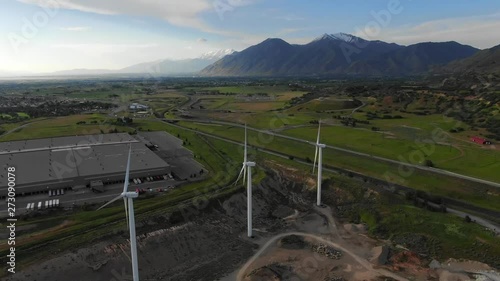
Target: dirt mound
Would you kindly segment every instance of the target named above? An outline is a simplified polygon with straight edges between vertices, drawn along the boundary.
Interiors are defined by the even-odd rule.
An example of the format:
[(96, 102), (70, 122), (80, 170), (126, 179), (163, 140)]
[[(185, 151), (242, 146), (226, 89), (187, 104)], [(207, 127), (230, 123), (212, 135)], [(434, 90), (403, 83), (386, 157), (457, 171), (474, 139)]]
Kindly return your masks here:
[(392, 272), (405, 272), (412, 276), (425, 276), (426, 280), (436, 280), (437, 276), (435, 271), (425, 267), (423, 261), (417, 253), (409, 251), (401, 251), (403, 252), (393, 253), (389, 260), (391, 265), (390, 267)]
[(283, 238), (278, 242), (278, 246), (282, 248), (295, 250), (298, 249), (302, 249), (306, 248), (308, 244), (304, 239), (305, 238), (295, 235), (291, 235)]
[(324, 280), (327, 281), (344, 281), (347, 280), (342, 277), (339, 277), (335, 276), (333, 277), (328, 277)]
[[(308, 209), (311, 203), (304, 198), (304, 194), (301, 187), (288, 180), (278, 173), (269, 176), (253, 189), (253, 223), (260, 231), (267, 232), (273, 232), (286, 226), (288, 222), (283, 219), (294, 215)], [(247, 219), (247, 199), (246, 192), (242, 192), (233, 195), (222, 203), (222, 211), (230, 217), (240, 222), (244, 225)]]
[(441, 270), (439, 274), (439, 280), (452, 281), (468, 281), (472, 280), (468, 275), (461, 273), (455, 273), (444, 270)]
[(389, 247), (384, 245), (385, 246), (381, 246), (375, 247), (372, 249), (372, 257), (370, 260), (373, 264), (378, 265), (385, 265), (388, 261), (389, 249), (390, 251)]
[(348, 232), (355, 233), (364, 233), (368, 230), (367, 229), (366, 225), (362, 224), (344, 224), (344, 229), (348, 231)]
[(454, 259), (449, 259), (441, 265), (443, 268), (452, 270), (457, 271), (459, 270), (464, 271), (470, 272), (479, 271), (484, 271), (491, 270), (491, 268), (489, 265), (476, 261), (469, 261), (467, 260), (461, 261)]
[(278, 264), (272, 264), (254, 270), (250, 273), (247, 276), (244, 280), (247, 281), (303, 281), (300, 277), (293, 273), (290, 267)]
[(269, 268), (265, 267), (263, 268), (257, 269), (257, 270), (251, 273), (248, 277), (243, 280), (248, 281), (261, 281), (259, 280), (266, 281), (277, 281), (281, 280), (280, 276), (275, 272)]

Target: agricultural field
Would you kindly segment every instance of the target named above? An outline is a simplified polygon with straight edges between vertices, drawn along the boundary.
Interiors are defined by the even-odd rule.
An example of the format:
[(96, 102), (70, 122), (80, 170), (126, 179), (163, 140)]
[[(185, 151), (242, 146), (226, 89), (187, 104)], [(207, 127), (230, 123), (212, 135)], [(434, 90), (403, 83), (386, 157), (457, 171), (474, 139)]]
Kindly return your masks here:
[(27, 113), (21, 112), (17, 112), (17, 116), (13, 116), (4, 113), (0, 114), (0, 119), (2, 119), (9, 120), (14, 118), (15, 117), (19, 117), (21, 119), (29, 119), (30, 117)]
[[(456, 125), (448, 119), (444, 119), (440, 116), (408, 116), (401, 119), (379, 120), (371, 120), (369, 125), (362, 124), (354, 128), (344, 126), (334, 119), (325, 120), (322, 132), (322, 141), (326, 144), (400, 161), (406, 161), (423, 165), (425, 160), (432, 161), (435, 167), (463, 174), (495, 181), (500, 181), (500, 177), (497, 172), (500, 164), (500, 152), (494, 147), (477, 145), (473, 143), (466, 137), (461, 138), (447, 131)], [(317, 125), (307, 124), (315, 118), (307, 114), (291, 116), (270, 113), (266, 114), (241, 116), (235, 120), (224, 120), (229, 122), (248, 123), (249, 127), (257, 124), (257, 128), (276, 130), (283, 134), (311, 141), (315, 141), (317, 133)], [(409, 156), (420, 150), (424, 151), (425, 147), (430, 147), (425, 154), (425, 158)], [(370, 130), (373, 125), (379, 127), (381, 131)], [(222, 130), (220, 133), (230, 136), (227, 131)]]
[[(432, 137), (432, 131), (424, 131), (425, 127), (421, 129), (410, 128), (399, 126), (391, 126), (391, 131), (376, 132), (363, 128), (351, 128), (336, 124), (332, 125), (325, 124), (322, 128), (322, 136), (321, 141), (326, 144), (400, 161), (406, 161), (416, 164), (424, 165), (425, 160), (431, 161), (437, 168), (494, 181), (500, 181), (500, 176), (497, 172), (500, 168), (500, 151), (491, 148), (478, 145), (463, 145), (462, 142), (449, 137), (447, 132), (442, 130), (446, 135), (437, 142)], [(315, 142), (317, 131), (317, 126), (311, 126), (284, 130), (283, 134)], [(422, 151), (425, 158), (414, 156), (416, 151)]]
[(155, 113), (162, 115), (171, 110), (179, 107), (183, 104), (188, 101), (188, 98), (184, 95), (178, 92), (174, 91), (166, 91), (153, 95), (142, 95), (134, 97), (129, 100), (130, 103), (134, 102), (146, 105), (150, 107)]
[(29, 88), (22, 91), (12, 91), (11, 94), (28, 94), (40, 96), (56, 96), (74, 99), (103, 100), (116, 99), (129, 100), (134, 98), (138, 98), (145, 95), (149, 92), (149, 88), (144, 86), (125, 83), (121, 84), (120, 83), (116, 84), (116, 83), (111, 84), (99, 82), (83, 83), (71, 83), (61, 82), (60, 84), (50, 85), (46, 85), (42, 83), (39, 85), (34, 85)]
[[(419, 146), (422, 146), (426, 143), (416, 143), (414, 140), (398, 138), (389, 132), (376, 132), (361, 128), (351, 128), (336, 124), (331, 125), (323, 123), (321, 130), (321, 142), (330, 145), (336, 146), (383, 157), (397, 160), (401, 157), (405, 159), (409, 159), (409, 154), (414, 151), (420, 149)], [(460, 155), (460, 151), (452, 146), (441, 144), (434, 144), (435, 151), (424, 157), (436, 161), (440, 159), (447, 160), (456, 158)], [(296, 128), (282, 131), (283, 134), (308, 140), (313, 142), (316, 141), (316, 135), (318, 130), (318, 126), (310, 126), (306, 127)], [(416, 161), (414, 164), (423, 164)]]
[(305, 91), (291, 91), (289, 86), (283, 85), (267, 85), (257, 86), (244, 85), (240, 86), (229, 86), (217, 87), (195, 88), (186, 88), (190, 90), (209, 91), (217, 91), (222, 94), (241, 94), (246, 95), (264, 93), (274, 96), (282, 96), (282, 99), (290, 99), (294, 96), (297, 95), (305, 94)]
[[(375, 103), (376, 99), (363, 97), (356, 105), (353, 100), (340, 95), (313, 99), (284, 110), (270, 111), (273, 101), (255, 102), (245, 107), (236, 107), (234, 95), (201, 98), (197, 105), (202, 104), (203, 108), (216, 110), (219, 112), (209, 112), (197, 111), (197, 116), (229, 122), (245, 123), (252, 127), (267, 130), (273, 130), (288, 135), (313, 141), (316, 135), (316, 126), (310, 125), (320, 119), (330, 126), (325, 126), (322, 139), (324, 143), (373, 155), (400, 161), (407, 161), (423, 165), (425, 161), (438, 168), (458, 173), (494, 181), (500, 180), (500, 176), (496, 172), (500, 166), (500, 151), (494, 146), (483, 146), (471, 143), (470, 136), (481, 135), (481, 131), (473, 130), (467, 124), (441, 114), (421, 115), (389, 110), (387, 114), (381, 113), (383, 108), (387, 109), (394, 104), (386, 99), (379, 103)], [(337, 116), (349, 116), (360, 121), (355, 128), (343, 126)], [(248, 89), (242, 86), (238, 90), (234, 87), (224, 88), (226, 93), (257, 92), (255, 88)], [(433, 145), (422, 157), (410, 157), (420, 150), (426, 146)], [(432, 105), (422, 99), (416, 102), (420, 107)], [(352, 113), (353, 109), (357, 108), (364, 102), (364, 107)], [(224, 89), (211, 88), (220, 91)], [(451, 133), (458, 128), (459, 131)]]
[(350, 114), (353, 110), (361, 105), (361, 101), (355, 102), (351, 99), (344, 97), (334, 97), (314, 99), (303, 104), (293, 105), (293, 99), (302, 97), (304, 93), (298, 92), (288, 92), (287, 94), (279, 95), (275, 98), (271, 95), (270, 98), (255, 97), (215, 96), (204, 96), (194, 105), (194, 109), (198, 109), (201, 104), (201, 108), (213, 110), (212, 111), (196, 112), (198, 117), (204, 115), (216, 120), (227, 121), (236, 121), (240, 123), (246, 123), (253, 127), (263, 129), (279, 129), (288, 126), (302, 125), (320, 119), (331, 118), (333, 114)]
[[(488, 187), (475, 184), (473, 188), (468, 182), (450, 177), (431, 173), (419, 170), (415, 170), (410, 176), (401, 178), (398, 171), (399, 167), (396, 165), (365, 157), (355, 156), (351, 154), (335, 150), (326, 149), (323, 154), (325, 165), (330, 165), (358, 172), (373, 177), (404, 185), (433, 194), (465, 201), (475, 205), (494, 210), (500, 210), (498, 206), (500, 206), (499, 191), (491, 190)], [(314, 159), (314, 147), (305, 143), (290, 140), (253, 131), (248, 131), (248, 139), (250, 145), (275, 151), (301, 159)], [(179, 125), (189, 128), (219, 136), (236, 141), (243, 142), (244, 136), (244, 129), (238, 127), (214, 124), (206, 124), (194, 122), (179, 122)], [(315, 138), (316, 131), (309, 138)]]
[[(253, 90), (243, 90), (236, 92), (220, 92), (220, 94), (202, 95), (192, 96), (197, 100), (193, 105), (192, 103), (191, 109), (195, 109), (217, 111), (228, 111), (242, 113), (252, 112), (261, 113), (281, 109), (288, 105), (293, 98), (300, 97), (305, 93), (303, 92), (292, 91), (285, 89), (274, 89), (270, 92), (260, 92), (252, 88)], [(236, 89), (230, 88), (231, 91)]]
[(236, 122), (241, 124), (245, 123), (252, 127), (262, 129), (270, 129), (272, 130), (283, 129), (289, 126), (308, 124), (312, 121), (318, 120), (325, 115), (313, 113), (309, 114), (305, 113), (293, 114), (286, 114), (281, 111), (275, 111), (269, 112), (257, 112), (249, 113), (245, 112), (241, 113), (223, 113), (219, 112), (213, 113), (205, 113), (205, 115), (211, 119), (229, 122)]
[(355, 109), (363, 104), (356, 104), (352, 99), (348, 99), (339, 97), (321, 97), (302, 104), (297, 105), (287, 110), (287, 113), (294, 113), (303, 111), (306, 112), (326, 112), (330, 113), (352, 109)]
[(77, 115), (52, 118), (42, 118), (39, 120), (31, 120), (31, 122), (23, 126), (23, 123), (13, 124), (5, 124), (0, 126), (6, 131), (19, 128), (7, 135), (0, 136), (0, 141), (8, 141), (29, 139), (55, 137), (77, 135), (84, 135), (106, 133), (116, 129), (122, 132), (125, 131), (130, 132), (134, 131), (130, 128), (118, 126), (108, 123), (115, 120), (105, 115), (99, 114), (88, 114), (84, 115)]
[(30, 117), (27, 113), (21, 112), (19, 112), (17, 113), (19, 117), (27, 119), (31, 118)]
[(197, 102), (191, 106), (195, 109), (202, 109), (215, 111), (218, 110), (228, 111), (241, 113), (242, 112), (264, 112), (279, 109), (283, 107), (287, 104), (287, 101), (282, 101), (271, 99), (266, 98), (266, 99), (251, 97), (211, 96), (201, 96)]

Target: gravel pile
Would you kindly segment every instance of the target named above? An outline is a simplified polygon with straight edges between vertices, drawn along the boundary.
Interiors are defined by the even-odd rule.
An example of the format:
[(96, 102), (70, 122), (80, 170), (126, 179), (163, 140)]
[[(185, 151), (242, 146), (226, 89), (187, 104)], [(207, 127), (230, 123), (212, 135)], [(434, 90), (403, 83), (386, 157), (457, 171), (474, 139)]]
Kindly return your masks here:
[(337, 250), (332, 247), (322, 244), (316, 244), (312, 246), (312, 249), (313, 251), (323, 255), (331, 259), (335, 259), (337, 260), (341, 258), (343, 253)]
[(342, 277), (332, 276), (334, 277), (327, 277), (323, 280), (326, 281), (344, 281), (346, 280)]

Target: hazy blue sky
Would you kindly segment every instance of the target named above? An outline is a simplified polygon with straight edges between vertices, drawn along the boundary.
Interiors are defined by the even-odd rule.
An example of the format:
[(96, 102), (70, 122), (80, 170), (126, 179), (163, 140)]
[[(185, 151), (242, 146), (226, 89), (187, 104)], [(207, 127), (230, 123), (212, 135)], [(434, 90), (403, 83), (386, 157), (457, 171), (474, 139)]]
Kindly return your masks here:
[(280, 37), (291, 43), (306, 43), (325, 33), (346, 32), (368, 39), (377, 39), (406, 45), (424, 41), (448, 41), (453, 40), (480, 48), (488, 48), (500, 43), (500, 2), (496, 0), (446, 0), (442, 1), (420, 0), (356, 0), (352, 1), (328, 0), (118, 0), (3, 0), (0, 12), (0, 71), (15, 71), (42, 72), (79, 68), (100, 68), (117, 69), (137, 63), (167, 58), (186, 58), (195, 57), (208, 51), (229, 48), (240, 50), (271, 37)]

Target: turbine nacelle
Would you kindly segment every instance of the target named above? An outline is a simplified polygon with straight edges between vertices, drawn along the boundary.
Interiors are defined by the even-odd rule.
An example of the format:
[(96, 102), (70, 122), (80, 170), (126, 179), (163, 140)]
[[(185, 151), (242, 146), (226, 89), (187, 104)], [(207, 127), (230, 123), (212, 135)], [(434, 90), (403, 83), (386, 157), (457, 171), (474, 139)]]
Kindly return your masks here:
[(244, 162), (243, 165), (247, 167), (255, 167), (256, 165), (256, 163), (254, 162)]
[(122, 194), (121, 192), (121, 197), (126, 198), (138, 198), (139, 196), (140, 195), (136, 192), (123, 192)]
[(324, 144), (315, 143), (314, 145), (319, 148), (326, 148), (326, 145)]

